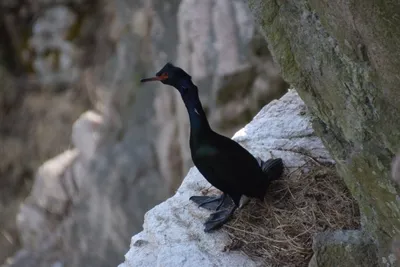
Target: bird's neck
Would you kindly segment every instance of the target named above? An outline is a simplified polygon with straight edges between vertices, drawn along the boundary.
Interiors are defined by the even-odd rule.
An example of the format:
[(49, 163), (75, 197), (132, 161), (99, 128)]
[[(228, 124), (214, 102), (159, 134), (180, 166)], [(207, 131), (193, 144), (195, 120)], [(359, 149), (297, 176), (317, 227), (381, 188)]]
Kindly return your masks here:
[(210, 126), (198, 95), (197, 87), (193, 84), (191, 84), (191, 88), (187, 88), (186, 92), (182, 93), (182, 98), (188, 111), (190, 123), (191, 134), (198, 134), (206, 132), (211, 130)]

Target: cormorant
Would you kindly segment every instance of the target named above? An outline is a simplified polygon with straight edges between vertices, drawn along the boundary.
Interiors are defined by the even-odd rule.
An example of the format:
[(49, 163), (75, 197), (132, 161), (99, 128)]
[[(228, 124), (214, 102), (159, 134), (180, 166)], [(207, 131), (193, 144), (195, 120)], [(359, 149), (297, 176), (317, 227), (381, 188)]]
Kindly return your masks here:
[[(142, 79), (141, 82), (158, 81), (174, 87), (179, 91), (188, 111), (190, 123), (190, 144), (191, 156), (194, 164), (209, 183), (224, 193), (220, 196), (215, 197), (203, 196), (193, 196), (189, 199), (196, 203), (201, 207), (211, 210), (216, 210), (208, 219), (205, 223), (205, 233), (220, 227), (228, 220), (239, 205), (242, 196), (253, 197), (262, 200), (271, 181), (279, 178), (283, 171), (283, 163), (281, 158), (273, 159), (263, 162), (259, 159), (257, 159), (244, 148), (233, 140), (217, 133), (212, 130), (206, 116), (199, 98), (197, 86), (192, 83), (191, 76), (180, 68), (168, 62), (153, 78)], [(233, 200), (234, 206), (230, 200), (230, 205), (227, 204), (229, 199)]]

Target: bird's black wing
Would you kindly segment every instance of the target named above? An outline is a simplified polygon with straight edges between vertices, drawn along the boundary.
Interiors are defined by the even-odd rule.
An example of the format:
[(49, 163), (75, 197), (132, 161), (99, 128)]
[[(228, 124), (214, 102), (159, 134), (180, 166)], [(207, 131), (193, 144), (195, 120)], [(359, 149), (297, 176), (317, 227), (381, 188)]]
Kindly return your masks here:
[(228, 138), (218, 134), (217, 134), (212, 137), (214, 138), (209, 138), (210, 141), (200, 146), (196, 151), (193, 159), (195, 164), (206, 179), (216, 187), (225, 192), (229, 192), (239, 194), (245, 194), (250, 196), (255, 195), (259, 195), (264, 191), (264, 187), (267, 178), (262, 173), (262, 171), (257, 161), (249, 152), (236, 142)]

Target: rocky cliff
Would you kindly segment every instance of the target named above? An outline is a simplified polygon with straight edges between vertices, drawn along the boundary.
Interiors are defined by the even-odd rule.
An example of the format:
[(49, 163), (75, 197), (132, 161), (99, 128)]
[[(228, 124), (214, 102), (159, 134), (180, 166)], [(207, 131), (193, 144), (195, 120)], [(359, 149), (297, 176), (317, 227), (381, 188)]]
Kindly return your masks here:
[[(76, 57), (77, 46), (69, 39), (64, 37), (78, 24), (79, 18), (76, 9), (83, 10), (84, 1), (75, 1), (76, 5), (71, 7), (59, 3), (48, 7), (45, 1), (0, 1), (0, 152), (0, 259), (1, 263), (21, 246), (15, 220), (20, 204), (28, 194), (31, 188), (36, 169), (45, 161), (55, 156), (70, 146), (71, 126), (81, 113), (91, 107), (87, 91), (82, 89), (80, 84), (76, 82), (76, 75), (78, 64)], [(83, 33), (72, 35), (76, 41), (87, 40), (90, 34)], [(95, 20), (94, 16), (87, 18), (86, 23)], [(86, 52), (85, 47), (82, 47), (82, 52)], [(51, 71), (46, 68), (53, 67)]]
[[(349, 264), (339, 266), (374, 266), (376, 255), (369, 239), (365, 238), (363, 242), (355, 238), (359, 231), (348, 229), (356, 229), (359, 225), (358, 208), (344, 186), (342, 180), (333, 172), (329, 171), (333, 163), (321, 140), (315, 134), (311, 125), (311, 119), (304, 104), (295, 91), (290, 91), (278, 101), (274, 101), (261, 110), (252, 121), (234, 135), (233, 139), (250, 151), (253, 155), (264, 160), (273, 157), (279, 157), (283, 159), (286, 171), (281, 180), (270, 185), (265, 202), (254, 201), (238, 210), (231, 221), (221, 229), (212, 233), (204, 233), (202, 224), (209, 213), (188, 200), (193, 195), (217, 193), (195, 168), (191, 169), (175, 195), (146, 213), (142, 232), (132, 237), (130, 249), (125, 256), (125, 261), (118, 267), (129, 267), (140, 266), (144, 267), (203, 266), (238, 266), (307, 266), (312, 254), (312, 242), (313, 238), (317, 241), (313, 247), (319, 262), (323, 261), (329, 266), (325, 252), (335, 247), (339, 240), (352, 240), (352, 246), (340, 251), (341, 261)], [(319, 233), (325, 230), (329, 231), (340, 230), (340, 234), (335, 235), (336, 240), (331, 236)], [(319, 240), (329, 241), (328, 245), (320, 246)]]
[[(34, 14), (26, 19), (31, 27), (20, 31), (12, 28), (11, 33), (23, 33), (27, 35), (14, 35), (16, 60), (21, 66), (21, 75), (28, 71), (28, 85), (35, 84), (36, 95), (26, 94), (25, 99), (34, 101), (35, 97), (52, 99), (47, 102), (34, 102), (49, 114), (49, 120), (30, 120), (39, 133), (35, 146), (48, 148), (47, 158), (69, 149), (47, 163), (34, 172), (39, 163), (35, 161), (29, 177), (35, 181), (26, 187), (33, 190), (22, 206), (17, 220), (19, 236), (23, 247), (8, 263), (14, 266), (46, 266), (63, 262), (68, 266), (108, 266), (120, 262), (129, 242), (130, 234), (140, 230), (145, 212), (175, 191), (190, 166), (187, 143), (187, 118), (175, 91), (161, 87), (142, 87), (137, 83), (141, 76), (152, 74), (168, 60), (187, 68), (201, 88), (203, 101), (213, 125), (228, 135), (232, 134), (255, 114), (262, 106), (285, 92), (287, 85), (280, 77), (263, 39), (256, 28), (246, 5), (240, 1), (189, 1), (171, 0), (160, 2), (134, 0), (99, 1), (95, 6), (86, 5), (86, 1), (59, 1), (53, 4), (46, 1), (23, 3), (25, 8), (18, 8), (18, 1), (7, 1), (7, 8), (18, 14), (10, 25), (17, 27), (24, 25), (20, 16)], [(69, 102), (74, 112), (74, 118), (66, 120), (64, 113), (58, 115)], [(88, 106), (93, 106), (93, 111), (83, 114), (73, 127), (71, 145), (70, 141), (72, 121)], [(83, 96), (76, 100), (74, 88)], [(56, 129), (52, 121), (64, 124)], [(19, 198), (12, 212), (16, 213)], [(24, 109), (20, 116), (27, 116)], [(25, 143), (18, 139), (20, 147)], [(27, 196), (25, 190), (20, 198)], [(7, 147), (5, 155), (12, 149)], [(90, 38), (76, 38), (83, 35)], [(61, 141), (53, 136), (63, 137)], [(14, 219), (11, 223), (15, 230)]]
[[(399, 48), (400, 42), (400, 30), (397, 26), (400, 21), (400, 4), (396, 1), (335, 1), (293, 0), (285, 1), (263, 0), (247, 0), (249, 5), (261, 28), (276, 62), (280, 65), (284, 79), (295, 86), (299, 94), (315, 117), (314, 128), (336, 161), (338, 168), (351, 192), (359, 204), (362, 216), (362, 230), (373, 239), (379, 252), (379, 263), (383, 266), (394, 266), (394, 258), (390, 251), (390, 241), (400, 230), (399, 188), (390, 180), (390, 164), (394, 155), (399, 149), (400, 141), (399, 121), (400, 93), (398, 89), (400, 64)], [(332, 254), (333, 265), (341, 265), (337, 260), (337, 255)]]

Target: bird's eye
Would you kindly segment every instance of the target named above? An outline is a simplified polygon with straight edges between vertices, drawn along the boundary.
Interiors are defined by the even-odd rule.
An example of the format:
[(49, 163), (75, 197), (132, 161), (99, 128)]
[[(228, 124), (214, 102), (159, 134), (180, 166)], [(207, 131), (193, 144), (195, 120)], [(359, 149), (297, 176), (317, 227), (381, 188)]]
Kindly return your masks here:
[(169, 73), (165, 72), (163, 73), (162, 73), (161, 77), (164, 79), (168, 79), (168, 74)]

